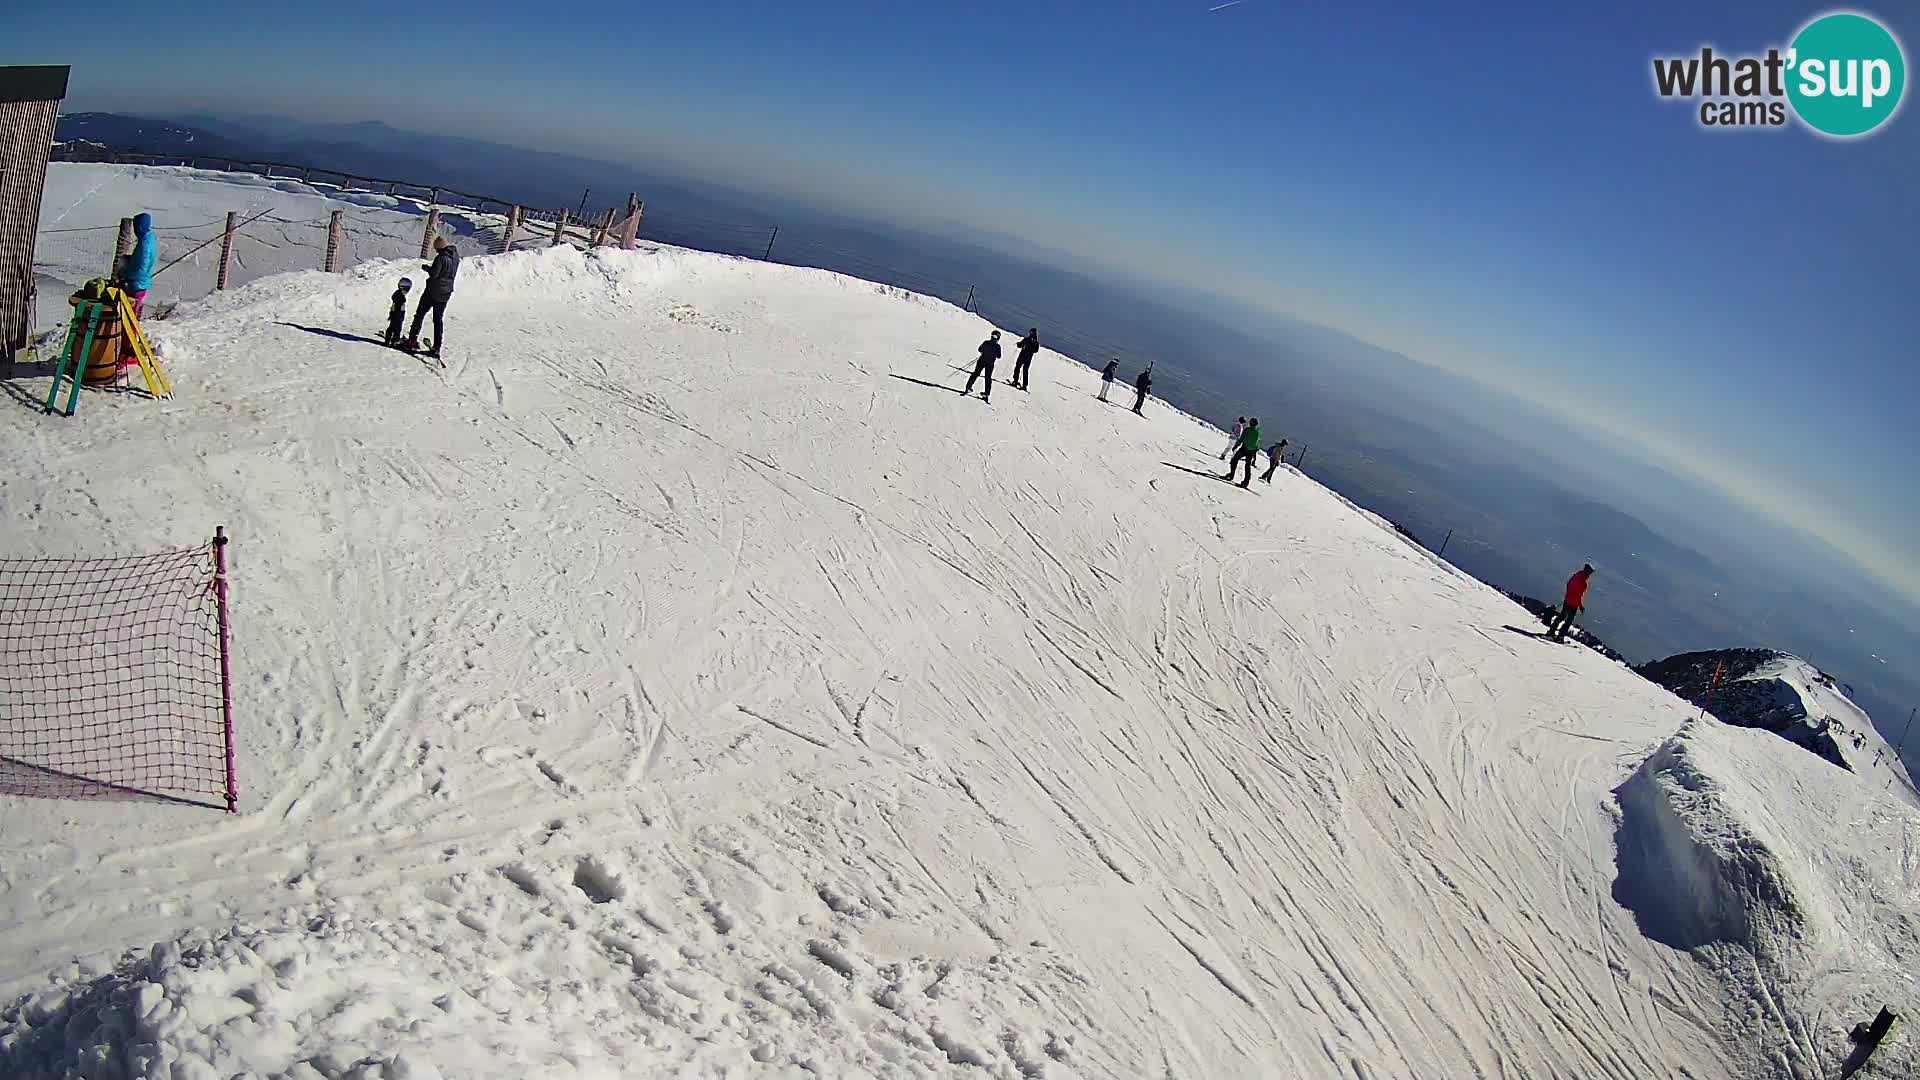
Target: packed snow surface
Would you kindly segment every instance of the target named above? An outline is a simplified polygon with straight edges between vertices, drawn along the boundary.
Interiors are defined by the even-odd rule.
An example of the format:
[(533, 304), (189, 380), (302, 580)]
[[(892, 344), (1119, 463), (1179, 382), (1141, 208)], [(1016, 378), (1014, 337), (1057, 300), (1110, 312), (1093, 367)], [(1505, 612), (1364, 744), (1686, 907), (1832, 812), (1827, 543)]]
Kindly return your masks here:
[[(1885, 1004), (1913, 1009), (1920, 817), (1898, 799), (1766, 732), (1725, 728), (1592, 651), (1510, 631), (1521, 609), (1289, 468), (1247, 492), (1212, 479), (1221, 435), (1151, 402), (1144, 418), (1095, 399), (1096, 375), (1043, 351), (1028, 394), (997, 385), (990, 404), (955, 394), (986, 324), (950, 306), (843, 276), (668, 249), (586, 254), (564, 248), (467, 260), (449, 314), (446, 369), (373, 345), (400, 262), (272, 277), (155, 324), (176, 399), (87, 393), (70, 421), (15, 407), (0, 417), (0, 519), (8, 556), (112, 555), (200, 542), (220, 523), (231, 533), (241, 814), (142, 803), (0, 799), (0, 1003), (0, 1074), (12, 1077), (940, 1076), (1051, 1077), (1824, 1077), (1838, 1074), (1849, 1028)], [(1902, 1032), (1868, 1068), (1904, 1077), (1917, 1058)]]

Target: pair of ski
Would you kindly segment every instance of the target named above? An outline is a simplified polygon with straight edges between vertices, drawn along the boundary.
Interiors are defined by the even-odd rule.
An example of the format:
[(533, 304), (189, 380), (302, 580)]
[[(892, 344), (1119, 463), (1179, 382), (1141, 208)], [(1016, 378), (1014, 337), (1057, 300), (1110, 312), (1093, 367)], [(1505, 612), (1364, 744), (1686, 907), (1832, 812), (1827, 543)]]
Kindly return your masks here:
[(444, 359), (435, 350), (435, 342), (429, 341), (424, 344), (424, 348), (409, 348), (407, 342), (391, 343), (381, 342), (386, 347), (405, 353), (429, 367), (444, 371), (446, 367)]

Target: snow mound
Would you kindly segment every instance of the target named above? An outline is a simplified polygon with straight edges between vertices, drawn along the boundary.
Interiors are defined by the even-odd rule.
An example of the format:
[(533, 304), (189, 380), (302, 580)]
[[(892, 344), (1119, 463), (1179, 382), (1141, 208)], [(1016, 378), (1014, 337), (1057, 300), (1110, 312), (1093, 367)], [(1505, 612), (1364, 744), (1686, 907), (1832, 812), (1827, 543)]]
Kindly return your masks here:
[[(1838, 1060), (1833, 1037), (1839, 1028), (1870, 1016), (1885, 1002), (1908, 1005), (1916, 999), (1910, 965), (1920, 945), (1920, 920), (1913, 905), (1912, 867), (1920, 848), (1920, 813), (1804, 754), (1789, 751), (1770, 734), (1704, 721), (1691, 722), (1650, 756), (1615, 792), (1618, 804), (1616, 902), (1633, 912), (1642, 931), (1661, 944), (1690, 951), (1731, 986), (1744, 987), (1755, 997), (1750, 1010), (1733, 1010), (1732, 1022), (1745, 1038), (1770, 1039), (1785, 1027), (1784, 1059), (1831, 1064)], [(1776, 1014), (1778, 1000), (1798, 1005), (1787, 1015)]]
[(1779, 858), (1780, 841), (1765, 828), (1756, 793), (1743, 784), (1730, 788), (1702, 766), (1692, 739), (1683, 734), (1662, 745), (1617, 792), (1622, 817), (1617, 843), (1620, 872), (1614, 898), (1635, 913), (1648, 936), (1678, 949), (1692, 949), (1725, 942), (1771, 956), (1779, 943), (1806, 935), (1808, 912)]

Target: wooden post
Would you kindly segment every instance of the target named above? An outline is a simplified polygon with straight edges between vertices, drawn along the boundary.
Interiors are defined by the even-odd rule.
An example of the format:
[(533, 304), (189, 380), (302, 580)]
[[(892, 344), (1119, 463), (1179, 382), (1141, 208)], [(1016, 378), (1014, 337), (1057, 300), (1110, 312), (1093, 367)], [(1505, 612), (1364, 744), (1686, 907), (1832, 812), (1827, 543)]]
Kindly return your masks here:
[(578, 208), (574, 215), (576, 219), (585, 221), (585, 209), (591, 190), (590, 186), (583, 190), (583, 195)]
[(603, 220), (597, 232), (593, 245), (596, 247), (605, 246), (608, 242), (611, 233), (616, 211), (610, 207), (605, 213)]
[(969, 285), (969, 292), (962, 310), (970, 313), (974, 309), (972, 308), (975, 292), (975, 286)]
[(564, 232), (569, 220), (569, 213), (563, 209), (558, 213), (550, 246), (558, 246), (563, 242)]
[(513, 205), (510, 209), (506, 227), (498, 253), (504, 254), (511, 251), (517, 231), (521, 224), (523, 211), (521, 206)]
[(215, 286), (216, 290), (225, 290), (228, 286), (238, 212), (228, 212), (226, 216), (225, 230), (223, 234), (220, 258)]
[(768, 246), (762, 260), (770, 261), (771, 255), (778, 232), (778, 226), (775, 226), (770, 237)]
[(330, 216), (324, 266), (325, 271), (330, 273), (339, 271), (339, 253), (344, 233), (344, 210), (333, 210)]
[(1443, 557), (1450, 540), (1453, 530), (1450, 529), (1446, 537), (1443, 541), (1441, 549), (1436, 553), (1438, 557)]
[(1304, 462), (1307, 452), (1307, 448), (1303, 447), (1298, 458), (1296, 460), (1295, 469), (1303, 469)]
[(117, 274), (121, 260), (132, 251), (135, 245), (135, 238), (133, 228), (133, 218), (124, 216), (120, 221), (114, 255), (110, 263), (108, 275), (111, 278)]
[(432, 256), (432, 243), (439, 230), (440, 220), (440, 215), (437, 207), (429, 210), (425, 225), (420, 252), (420, 258), (426, 259)]
[(636, 246), (638, 233), (644, 211), (644, 203), (636, 197), (633, 202), (633, 207), (624, 228), (621, 241), (621, 248), (631, 250)]

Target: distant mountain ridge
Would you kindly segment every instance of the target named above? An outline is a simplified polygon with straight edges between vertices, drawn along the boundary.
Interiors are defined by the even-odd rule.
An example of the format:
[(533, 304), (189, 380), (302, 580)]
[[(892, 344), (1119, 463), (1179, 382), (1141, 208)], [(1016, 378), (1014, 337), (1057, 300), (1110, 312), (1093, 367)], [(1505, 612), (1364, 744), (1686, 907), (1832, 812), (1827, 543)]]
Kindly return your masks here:
[(1636, 667), (1635, 671), (1730, 725), (1768, 730), (1851, 772), (1866, 773), (1889, 767), (1906, 776), (1896, 756), (1864, 710), (1850, 699), (1850, 688), (1798, 656), (1766, 648), (1734, 648), (1683, 653)]

